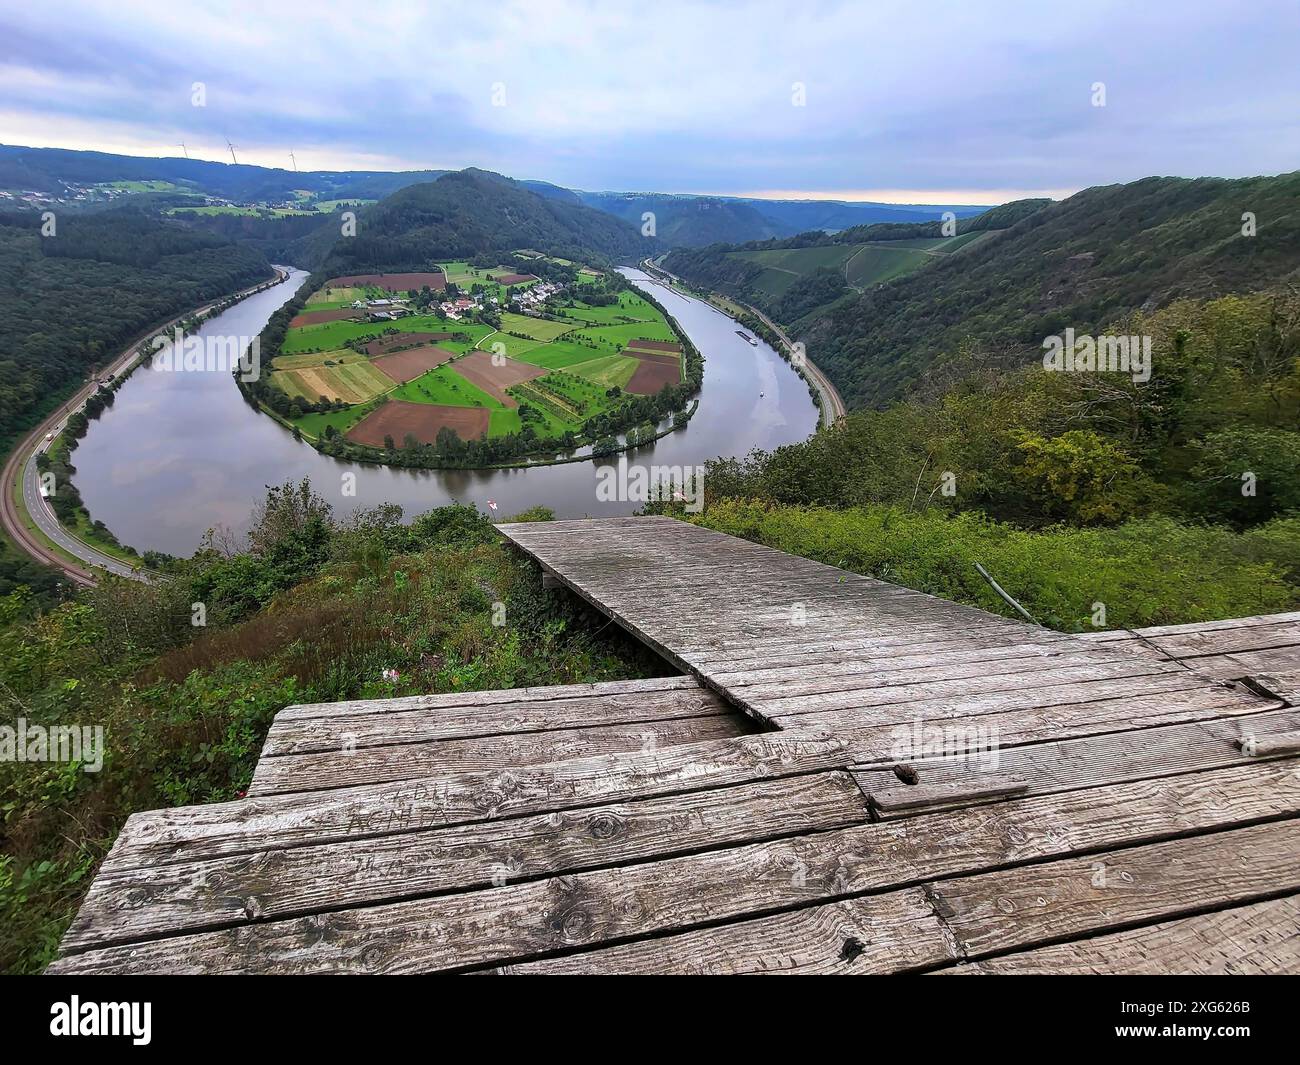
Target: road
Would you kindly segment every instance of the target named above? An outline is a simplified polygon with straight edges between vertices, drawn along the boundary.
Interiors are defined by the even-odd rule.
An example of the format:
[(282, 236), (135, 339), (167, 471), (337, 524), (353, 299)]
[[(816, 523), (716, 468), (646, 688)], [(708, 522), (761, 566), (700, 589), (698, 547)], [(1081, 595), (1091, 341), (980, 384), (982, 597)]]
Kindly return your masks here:
[[(82, 410), (89, 398), (98, 387), (97, 380), (104, 375), (121, 376), (136, 358), (136, 350), (143, 341), (196, 315), (206, 313), (222, 301), (216, 300), (186, 312), (157, 327), (147, 330), (132, 341), (111, 365), (100, 370), (79, 390), (23, 439), (7, 457), (3, 470), (3, 499), (0, 508), (0, 524), (18, 547), (33, 558), (60, 570), (75, 583), (86, 586), (96, 583), (98, 570), (138, 580), (149, 580), (146, 572), (98, 550), (76, 537), (58, 521), (41, 492), (36, 456), (50, 447), (72, 413)], [(24, 519), (24, 511), (43, 536), (79, 560), (82, 565), (72, 563), (28, 529)], [(263, 282), (240, 291), (233, 296), (241, 299), (270, 285), (282, 283), (289, 275), (279, 271), (275, 282)], [(13, 489), (21, 475), (22, 508), (15, 502)]]
[[(846, 413), (844, 402), (835, 387), (821, 370), (804, 354), (802, 373), (819, 392), (823, 426), (829, 427), (844, 417)], [(737, 300), (732, 301), (744, 308), (776, 333), (786, 348), (787, 354), (794, 353), (794, 343), (783, 329), (757, 308)], [(684, 284), (678, 277), (647, 258), (641, 264), (647, 272), (660, 275), (680, 284)]]

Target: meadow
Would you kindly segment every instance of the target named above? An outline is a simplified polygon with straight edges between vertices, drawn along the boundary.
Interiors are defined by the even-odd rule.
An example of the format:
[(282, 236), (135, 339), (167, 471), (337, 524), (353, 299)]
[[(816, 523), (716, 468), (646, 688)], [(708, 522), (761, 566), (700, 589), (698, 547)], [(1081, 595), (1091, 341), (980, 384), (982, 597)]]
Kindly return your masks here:
[(731, 252), (728, 256), (754, 263), (764, 268), (753, 282), (753, 287), (774, 299), (779, 299), (796, 283), (822, 269), (831, 269), (841, 274), (848, 285), (861, 290), (910, 273), (925, 265), (931, 257), (951, 254), (987, 237), (990, 233), (971, 231), (957, 236), (827, 245), (814, 247)]
[[(377, 335), (392, 327), (401, 332), (453, 332), (466, 334), (470, 339), (470, 344), (463, 344), (458, 350), (463, 350), (492, 332), (492, 327), (463, 321), (448, 321), (432, 315), (413, 315), (383, 325), (342, 320), (294, 328), (288, 331), (281, 349), (284, 354), (307, 352), (325, 352), (342, 348), (348, 340)], [(446, 341), (447, 346), (455, 347), (456, 341)]]

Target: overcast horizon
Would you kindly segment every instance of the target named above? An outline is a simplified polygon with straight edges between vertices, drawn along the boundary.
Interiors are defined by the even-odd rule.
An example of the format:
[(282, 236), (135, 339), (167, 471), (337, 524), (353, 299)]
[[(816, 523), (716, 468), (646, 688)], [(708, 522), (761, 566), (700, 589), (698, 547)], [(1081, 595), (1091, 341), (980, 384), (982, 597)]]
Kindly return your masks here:
[(182, 156), (230, 162), (229, 139), (240, 163), (298, 169), (361, 170), (459, 169), (470, 165), (580, 189), (915, 203), (994, 203), (1162, 174), (1234, 177), (1290, 171), (1300, 165), (1300, 85), (1294, 55), (1300, 35), (1300, 5), (1267, 0), (1253, 5), (1248, 31), (1236, 11), (1215, 3), (1153, 4), (1140, 11), (1108, 0), (1065, 11), (1011, 1), (976, 9), (952, 3), (659, 4), (650, 16), (577, 0), (442, 5), (435, 11), (379, 0), (361, 16), (318, 3), (165, 5), (150, 1), (111, 8), (73, 1), (0, 14), (9, 47), (0, 62), (0, 142), (154, 156)]

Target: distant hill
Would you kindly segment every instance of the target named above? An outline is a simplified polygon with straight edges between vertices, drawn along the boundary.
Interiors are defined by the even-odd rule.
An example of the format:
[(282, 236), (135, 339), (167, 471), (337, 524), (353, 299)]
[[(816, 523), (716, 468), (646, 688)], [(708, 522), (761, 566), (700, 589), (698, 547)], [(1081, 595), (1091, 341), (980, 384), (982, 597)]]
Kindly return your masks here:
[(654, 215), (656, 235), (669, 246), (700, 246), (722, 241), (732, 242), (764, 239), (780, 235), (781, 228), (748, 203), (711, 197), (679, 196), (652, 194), (579, 192), (577, 197), (586, 205), (621, 218), (640, 229), (646, 213)]
[(127, 156), (96, 152), (0, 145), (0, 188), (60, 194), (70, 185), (86, 185), (125, 181), (167, 181), (199, 193), (240, 202), (274, 202), (291, 198), (297, 189), (325, 197), (379, 199), (407, 185), (433, 180), (447, 172), (439, 170), (396, 172), (366, 171), (315, 171), (311, 172), (183, 158), (152, 158)]
[(834, 234), (810, 232), (779, 240), (752, 242), (741, 245), (720, 244), (701, 249), (674, 251), (664, 265), (698, 288), (722, 292), (754, 304), (782, 324), (803, 329), (817, 316), (855, 294), (906, 275), (965, 250), (1045, 206), (1050, 200), (1021, 200), (957, 220), (946, 236), (939, 219), (898, 223), (876, 223), (852, 227)]
[[(1202, 298), (1285, 287), (1300, 282), (1300, 172), (1278, 176), (1232, 180), (1152, 177), (1129, 184), (1091, 188), (1028, 214), (1008, 228), (928, 268), (843, 300), (807, 326), (803, 339), (851, 405), (880, 405), (907, 393), (935, 363), (968, 344), (1015, 363), (1040, 356), (1042, 339), (1072, 325), (1078, 333), (1095, 332), (1133, 310), (1151, 310), (1181, 298)], [(1242, 236), (1243, 211), (1255, 213), (1257, 236)]]
[(576, 192), (580, 202), (615, 215), (639, 227), (646, 212), (654, 214), (658, 237), (672, 247), (702, 247), (717, 243), (738, 244), (790, 236), (813, 230), (833, 231), (875, 223), (937, 222), (943, 211), (951, 209), (959, 218), (985, 211), (982, 207), (960, 206), (954, 207), (822, 201), (791, 201), (646, 193)]
[[(331, 243), (325, 259), (331, 272), (346, 273), (424, 268), (449, 259), (472, 259), (479, 256), (501, 256), (523, 247), (560, 257), (595, 262), (633, 261), (662, 249), (660, 242), (642, 237), (638, 230), (605, 213), (554, 196), (544, 197), (517, 181), (486, 171), (472, 169), (447, 174), (435, 181), (408, 186), (359, 213), (356, 237), (338, 237), (336, 223), (327, 232)], [(308, 238), (308, 244), (322, 240), (320, 232)]]
[[(175, 206), (200, 195), (242, 204), (294, 202), (307, 193), (314, 202), (347, 199), (379, 200), (407, 186), (434, 181), (449, 171), (303, 171), (175, 157), (135, 157), (96, 152), (0, 145), (0, 189), (65, 196), (75, 188), (119, 182), (166, 182), (168, 189), (136, 191), (134, 198), (160, 206)], [(876, 223), (932, 222), (948, 209), (961, 218), (982, 212), (985, 208), (959, 205), (897, 205), (881, 203), (801, 200), (767, 200), (739, 197), (578, 191), (537, 180), (521, 180), (518, 184), (544, 198), (597, 209), (634, 225), (639, 232), (646, 211), (655, 214), (657, 237), (669, 246), (700, 247), (719, 242), (736, 243), (786, 237), (812, 230), (831, 232)], [(224, 232), (257, 230), (259, 239), (267, 239), (258, 225), (213, 226), (204, 225)], [(294, 227), (268, 227), (285, 233)]]

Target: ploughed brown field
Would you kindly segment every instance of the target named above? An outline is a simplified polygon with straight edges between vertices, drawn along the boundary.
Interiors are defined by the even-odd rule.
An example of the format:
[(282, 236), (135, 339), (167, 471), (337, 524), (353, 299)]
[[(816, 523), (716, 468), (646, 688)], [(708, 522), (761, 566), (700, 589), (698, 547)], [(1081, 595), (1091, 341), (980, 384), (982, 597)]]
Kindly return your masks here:
[(299, 327), (346, 319), (358, 316), (361, 312), (352, 308), (338, 308), (303, 312), (294, 317), (290, 323), (290, 327)]
[(386, 354), (404, 348), (413, 347), (451, 338), (453, 334), (445, 332), (408, 332), (371, 341), (364, 346), (367, 354), (374, 356)]
[(503, 285), (513, 285), (526, 281), (537, 280), (536, 276), (531, 274), (510, 273), (493, 276), (489, 275), (490, 278)]
[(644, 361), (659, 363), (680, 367), (680, 357), (675, 355), (662, 353), (644, 351), (632, 348), (626, 348), (622, 354), (634, 357)]
[(641, 338), (637, 338), (628, 342), (627, 347), (659, 352), (672, 352), (679, 353), (683, 350), (678, 343), (657, 341)]
[(504, 358), (502, 365), (494, 365), (492, 354), (480, 349), (471, 352), (453, 364), (451, 369), (510, 408), (518, 408), (518, 402), (506, 393), (506, 389), (522, 382), (546, 375), (549, 371), (544, 368)]
[(653, 395), (665, 386), (680, 384), (680, 370), (677, 361), (666, 361), (659, 357), (638, 357), (638, 365), (623, 391), (643, 395)]
[(373, 359), (373, 365), (398, 383), (405, 383), (446, 362), (454, 357), (454, 353), (432, 345), (407, 349)]
[(391, 437), (397, 447), (401, 447), (407, 435), (411, 434), (422, 443), (434, 444), (441, 429), (450, 427), (463, 440), (474, 440), (486, 434), (489, 426), (489, 411), (485, 408), (477, 408), (414, 403), (391, 400), (379, 407), (345, 434), (348, 439), (364, 445), (383, 447), (386, 436)]
[(329, 279), (324, 288), (377, 286), (389, 291), (408, 291), (412, 289), (418, 290), (427, 285), (432, 289), (441, 290), (445, 288), (446, 278), (442, 272), (415, 272), (411, 273), (378, 273), (345, 276)]

